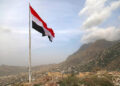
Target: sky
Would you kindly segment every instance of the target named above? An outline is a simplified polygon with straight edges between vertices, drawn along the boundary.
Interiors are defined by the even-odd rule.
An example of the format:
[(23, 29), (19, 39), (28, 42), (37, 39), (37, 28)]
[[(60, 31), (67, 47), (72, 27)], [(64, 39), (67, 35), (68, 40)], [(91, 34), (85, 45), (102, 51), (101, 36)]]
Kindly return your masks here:
[(29, 27), (29, 1), (31, 5), (45, 22), (47, 23), (48, 27), (52, 28), (54, 30), (55, 34), (55, 38), (54, 38), (52, 43), (49, 41), (47, 37), (42, 37), (40, 33), (31, 28), (32, 36), (31, 40), (32, 42), (32, 65), (38, 65), (47, 64), (58, 63), (64, 61), (67, 57), (75, 52), (79, 49), (82, 44), (87, 43), (93, 42), (100, 39), (105, 39), (109, 41), (111, 41), (120, 40), (120, 0), (67, 0), (17, 0), (0, 0), (0, 53), (0, 64), (23, 66), (27, 66), (28, 64), (29, 40), (29, 31), (28, 33)]

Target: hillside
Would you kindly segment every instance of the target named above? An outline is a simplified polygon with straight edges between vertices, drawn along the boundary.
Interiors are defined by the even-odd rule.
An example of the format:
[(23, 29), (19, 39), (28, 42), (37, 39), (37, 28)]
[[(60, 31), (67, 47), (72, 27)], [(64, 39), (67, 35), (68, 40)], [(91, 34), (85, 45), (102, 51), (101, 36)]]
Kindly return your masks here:
[(22, 72), (27, 72), (27, 68), (25, 67), (15, 66), (1, 65), (0, 68), (0, 76), (4, 76), (11, 75), (18, 74)]
[(86, 44), (82, 46), (81, 47), (77, 52), (72, 55), (68, 57), (66, 61), (60, 64), (60, 68), (63, 70), (70, 71), (70, 70), (81, 71), (92, 71), (104, 69), (111, 70), (119, 70), (120, 66), (120, 65), (117, 64), (120, 62), (120, 42), (118, 41), (113, 41), (115, 42), (103, 40), (99, 40), (93, 43), (87, 44)]
[[(28, 72), (28, 67), (20, 66), (11, 66), (5, 65), (1, 65), (0, 68), (0, 76), (14, 75), (24, 72), (24, 73), (27, 72)], [(53, 68), (55, 68), (56, 64), (48, 64), (50, 65), (46, 65), (34, 66), (32, 68), (32, 72), (36, 71), (43, 72), (48, 71)]]
[[(79, 72), (94, 71), (104, 69), (104, 70), (113, 71), (120, 71), (120, 41), (113, 41), (115, 42), (103, 40), (99, 40), (93, 43), (85, 44), (82, 46), (81, 47), (78, 51), (71, 55), (66, 59), (67, 60), (59, 64), (53, 64), (37, 66), (32, 67), (32, 71), (38, 71), (42, 72), (51, 71), (62, 71), (64, 70), (66, 72), (75, 71)], [(3, 65), (1, 66), (0, 67), (0, 76), (4, 76), (9, 75), (18, 74), (22, 72), (28, 72), (28, 67), (11, 66)]]

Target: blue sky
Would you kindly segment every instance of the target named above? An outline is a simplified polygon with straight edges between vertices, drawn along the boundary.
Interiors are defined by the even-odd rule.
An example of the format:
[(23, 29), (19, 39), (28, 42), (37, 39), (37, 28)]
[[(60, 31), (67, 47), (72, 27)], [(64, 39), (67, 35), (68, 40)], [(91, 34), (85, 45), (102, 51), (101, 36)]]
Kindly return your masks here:
[(119, 34), (120, 36), (120, 23), (119, 25), (120, 19), (120, 0), (99, 0), (101, 1), (93, 0), (29, 0), (31, 1), (25, 0), (10, 0), (12, 1), (6, 0), (1, 0), (0, 3), (0, 11), (1, 9), (0, 16), (0, 47), (0, 53), (1, 51), (0, 60), (0, 64), (17, 65), (28, 65), (28, 37), (29, 7), (29, 2), (30, 2), (32, 6), (47, 24), (49, 28), (50, 27), (54, 30), (55, 34), (55, 38), (54, 38), (52, 43), (50, 42), (49, 41), (47, 37), (41, 37), (41, 34), (36, 31), (32, 28), (32, 65), (37, 65), (54, 63), (58, 63), (63, 61), (70, 55), (78, 50), (83, 43), (87, 43), (92, 42), (99, 39), (105, 39), (111, 41), (118, 40), (120, 39)]

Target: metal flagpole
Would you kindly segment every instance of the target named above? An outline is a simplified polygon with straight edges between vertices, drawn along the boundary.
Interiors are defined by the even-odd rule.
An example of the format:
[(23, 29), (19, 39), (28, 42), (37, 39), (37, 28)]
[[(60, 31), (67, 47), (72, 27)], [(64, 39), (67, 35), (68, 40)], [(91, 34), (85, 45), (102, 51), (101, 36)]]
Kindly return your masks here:
[[(31, 85), (32, 78), (31, 74), (32, 76), (31, 67), (31, 33), (30, 20), (30, 8), (29, 9), (29, 82)], [(29, 8), (30, 6), (30, 4), (29, 2)]]

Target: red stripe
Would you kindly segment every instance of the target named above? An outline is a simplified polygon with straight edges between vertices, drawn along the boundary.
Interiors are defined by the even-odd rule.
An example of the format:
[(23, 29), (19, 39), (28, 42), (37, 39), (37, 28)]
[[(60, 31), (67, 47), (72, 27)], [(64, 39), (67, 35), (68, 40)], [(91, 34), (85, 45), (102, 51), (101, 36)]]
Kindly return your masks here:
[(41, 21), (45, 29), (46, 29), (50, 32), (53, 37), (55, 37), (55, 33), (53, 32), (52, 28), (48, 28), (47, 25), (40, 17), (32, 7), (31, 6), (29, 7), (32, 14), (33, 15), (40, 21)]

